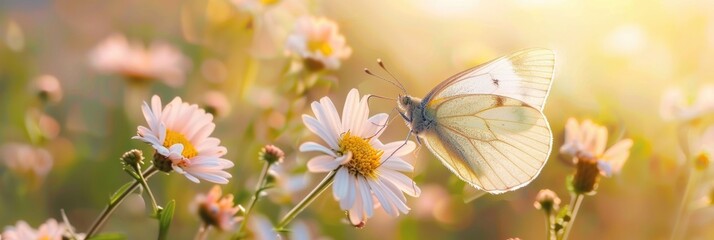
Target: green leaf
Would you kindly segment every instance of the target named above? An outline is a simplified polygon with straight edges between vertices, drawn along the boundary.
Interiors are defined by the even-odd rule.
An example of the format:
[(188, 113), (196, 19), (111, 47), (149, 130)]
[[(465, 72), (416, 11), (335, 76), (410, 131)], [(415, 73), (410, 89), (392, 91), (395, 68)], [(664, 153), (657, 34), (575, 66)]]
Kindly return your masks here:
[(118, 233), (103, 233), (105, 234), (100, 234), (93, 237), (88, 240), (125, 240), (126, 238), (127, 237), (122, 234)]
[(127, 168), (128, 167), (123, 168), (123, 170), (133, 178), (138, 181), (140, 181), (141, 178), (140, 177), (135, 171), (135, 170)]
[(117, 191), (110, 196), (109, 201), (110, 204), (114, 204), (122, 194), (130, 188), (133, 183), (134, 182), (129, 182), (120, 187)]
[(159, 235), (158, 239), (161, 240), (167, 239), (168, 231), (169, 228), (173, 217), (175, 205), (175, 200), (171, 200), (166, 206), (165, 208), (160, 211), (159, 216)]

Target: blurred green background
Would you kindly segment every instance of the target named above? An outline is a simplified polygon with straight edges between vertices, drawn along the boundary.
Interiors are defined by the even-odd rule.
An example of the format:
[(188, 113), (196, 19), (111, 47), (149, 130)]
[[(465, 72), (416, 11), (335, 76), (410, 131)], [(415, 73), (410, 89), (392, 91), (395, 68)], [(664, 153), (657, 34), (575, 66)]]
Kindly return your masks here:
[[(311, 114), (308, 103), (327, 94), (340, 109), (348, 90), (358, 88), (361, 93), (395, 97), (399, 91), (361, 72), (367, 66), (377, 72), (376, 58), (381, 58), (414, 96), (422, 96), (440, 81), (468, 67), (526, 48), (541, 47), (553, 49), (558, 57), (553, 87), (544, 110), (555, 135), (553, 154), (538, 178), (520, 190), (499, 195), (487, 195), (465, 204), (462, 199), (462, 184), (424, 148), (410, 161), (417, 167), (413, 176), (424, 191), (422, 197), (407, 199), (413, 212), (395, 219), (380, 212), (361, 230), (348, 225), (329, 191), (298, 217), (309, 224), (314, 234), (335, 239), (505, 239), (511, 237), (542, 240), (545, 236), (543, 213), (534, 209), (532, 203), (538, 189), (551, 188), (567, 203), (569, 198), (564, 179), (574, 171), (557, 153), (562, 140), (562, 128), (568, 117), (589, 118), (609, 128), (611, 144), (623, 136), (635, 140), (631, 156), (620, 175), (602, 180), (597, 195), (584, 199), (571, 239), (665, 239), (670, 234), (684, 187), (686, 170), (678, 150), (676, 123), (663, 121), (658, 113), (662, 91), (670, 87), (680, 87), (692, 93), (714, 77), (714, 22), (712, 1), (566, 1), (562, 0), (514, 1), (405, 0), (387, 1), (297, 1), (305, 7), (304, 14), (324, 16), (336, 21), (354, 54), (337, 70), (320, 76), (319, 82), (301, 94), (293, 91), (295, 77), (281, 77), (291, 60), (279, 50), (271, 56), (258, 56), (250, 51), (256, 38), (256, 17), (225, 0), (139, 0), (111, 1), (61, 0), (0, 0), (0, 144), (17, 143), (32, 144), (48, 150), (54, 159), (50, 173), (36, 184), (0, 165), (0, 226), (12, 225), (23, 219), (35, 227), (50, 217), (60, 219), (60, 209), (64, 209), (73, 225), (83, 233), (103, 208), (109, 195), (130, 179), (121, 169), (118, 159), (128, 149), (137, 148), (150, 155), (149, 146), (129, 138), (136, 134), (136, 126), (145, 124), (138, 106), (153, 94), (161, 95), (165, 103), (176, 95), (191, 103), (201, 104), (204, 94), (212, 90), (223, 92), (231, 104), (230, 114), (216, 119), (216, 136), (229, 151), (225, 158), (235, 161), (232, 180), (223, 190), (236, 195), (236, 202), (246, 205), (261, 167), (256, 154), (263, 145), (273, 143), (287, 151), (286, 172), (296, 175), (306, 172), (305, 162), (311, 155), (296, 152), (299, 143), (314, 138), (302, 126), (300, 114)], [(88, 56), (96, 45), (113, 33), (123, 33), (129, 40), (142, 42), (165, 41), (178, 48), (190, 61), (183, 86), (174, 89), (160, 82), (131, 83), (120, 76), (99, 73), (91, 67)], [(194, 184), (177, 174), (155, 176), (150, 183), (160, 203), (177, 200), (176, 215), (170, 233), (173, 239), (192, 239), (201, 221), (189, 208), (196, 194), (207, 192), (212, 183)], [(157, 222), (146, 217), (150, 209), (137, 196), (124, 203), (106, 225), (103, 231), (124, 233), (131, 239), (150, 239), (156, 235)], [(270, 192), (271, 197), (258, 203), (258, 211), (275, 221), (323, 177), (308, 173), (310, 184), (298, 193), (286, 194), (277, 189)], [(57, 77), (63, 89), (63, 98), (57, 103), (41, 104), (32, 88), (33, 80), (45, 73)], [(687, 239), (714, 239), (714, 210), (707, 208), (692, 213)], [(56, 121), (59, 133), (39, 137), (29, 129), (38, 110)], [(395, 142), (404, 138), (408, 129), (396, 118), (382, 139)], [(396, 103), (376, 99), (371, 104), (372, 113), (390, 112)], [(697, 189), (697, 196), (706, 194), (710, 185), (706, 176)], [(229, 235), (213, 233), (211, 237), (224, 238)], [(706, 118), (696, 126), (707, 126)]]

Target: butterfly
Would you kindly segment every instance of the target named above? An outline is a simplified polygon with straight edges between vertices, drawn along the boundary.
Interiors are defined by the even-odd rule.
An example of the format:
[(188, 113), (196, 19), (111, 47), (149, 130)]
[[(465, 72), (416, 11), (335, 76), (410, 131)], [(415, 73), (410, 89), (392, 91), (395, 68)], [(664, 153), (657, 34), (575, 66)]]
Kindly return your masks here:
[(478, 189), (494, 194), (515, 190), (528, 184), (538, 175), (549, 157), (552, 145), (552, 133), (547, 120), (542, 111), (551, 86), (554, 73), (555, 55), (553, 51), (546, 49), (527, 49), (491, 61), (459, 73), (443, 81), (434, 88), (422, 99), (401, 93), (397, 99), (399, 112), (414, 135), (450, 170), (462, 180)]

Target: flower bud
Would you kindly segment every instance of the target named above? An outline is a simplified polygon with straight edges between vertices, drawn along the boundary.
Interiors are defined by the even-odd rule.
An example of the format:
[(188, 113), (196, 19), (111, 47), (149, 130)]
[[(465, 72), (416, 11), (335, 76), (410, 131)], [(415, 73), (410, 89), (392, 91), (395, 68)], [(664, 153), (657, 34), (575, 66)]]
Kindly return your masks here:
[(284, 157), (284, 152), (279, 148), (273, 145), (267, 145), (260, 151), (259, 155), (259, 159), (268, 162), (269, 164), (273, 164), (280, 163), (283, 161)]
[(132, 149), (132, 150), (125, 152), (120, 159), (121, 159), (122, 163), (126, 165), (133, 166), (137, 164), (141, 165), (145, 162), (143, 162), (144, 159), (142, 151), (136, 149)]
[(556, 193), (549, 189), (541, 189), (537, 195), (534, 204), (535, 209), (543, 210), (547, 213), (551, 212), (558, 209), (561, 202), (559, 198)]

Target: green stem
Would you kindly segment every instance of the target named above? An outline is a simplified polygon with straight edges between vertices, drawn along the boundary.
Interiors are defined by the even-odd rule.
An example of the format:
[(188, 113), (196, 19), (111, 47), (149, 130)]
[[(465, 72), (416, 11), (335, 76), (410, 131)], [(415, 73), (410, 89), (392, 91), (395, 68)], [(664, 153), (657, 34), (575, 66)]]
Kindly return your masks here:
[[(124, 199), (140, 185), (140, 180), (135, 180), (133, 184), (122, 192), (116, 201), (110, 202), (100, 215), (95, 221), (87, 233), (85, 238), (89, 239), (96, 234), (100, 227), (105, 223), (108, 218), (118, 206), (118, 205), (122, 203)], [(147, 179), (156, 173), (158, 169), (151, 167), (143, 173), (143, 177)]]
[(575, 221), (578, 212), (582, 202), (584, 198), (584, 194), (577, 194), (575, 198), (574, 199), (574, 206), (571, 202), (571, 206), (573, 206), (573, 208), (571, 214), (571, 218), (565, 228), (566, 228), (562, 239), (567, 240)]
[(277, 225), (275, 230), (281, 231), (301, 212), (319, 196), (323, 192), (333, 183), (335, 174), (336, 174), (337, 170), (334, 170), (329, 173), (315, 188), (292, 209), (285, 215)]
[(258, 183), (257, 183), (255, 192), (251, 199), (251, 201), (248, 206), (244, 215), (244, 219), (242, 221), (238, 231), (239, 234), (243, 232), (247, 224), (250, 214), (257, 202), (265, 186), (264, 186), (266, 182), (268, 174), (269, 169), (271, 164), (266, 161), (261, 172)]
[[(138, 174), (140, 183), (144, 188), (149, 196), (152, 204), (153, 214), (151, 215), (158, 216), (159, 207), (151, 190), (143, 174)], [(141, 167), (138, 163), (133, 166), (137, 173), (141, 171)]]
[(203, 223), (199, 228), (198, 232), (195, 238), (195, 240), (203, 240), (207, 238), (209, 230), (210, 230), (210, 225)]
[(545, 212), (546, 218), (546, 238), (547, 240), (551, 240), (552, 234), (552, 221), (553, 215), (551, 211), (547, 211)]
[(696, 184), (698, 177), (698, 171), (690, 168), (691, 173), (687, 180), (687, 184), (685, 188), (685, 191), (677, 212), (675, 224), (670, 239), (682, 239), (680, 236), (686, 232), (686, 227), (688, 222), (689, 214), (689, 205), (693, 189)]

